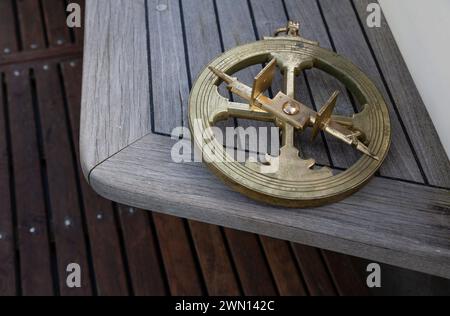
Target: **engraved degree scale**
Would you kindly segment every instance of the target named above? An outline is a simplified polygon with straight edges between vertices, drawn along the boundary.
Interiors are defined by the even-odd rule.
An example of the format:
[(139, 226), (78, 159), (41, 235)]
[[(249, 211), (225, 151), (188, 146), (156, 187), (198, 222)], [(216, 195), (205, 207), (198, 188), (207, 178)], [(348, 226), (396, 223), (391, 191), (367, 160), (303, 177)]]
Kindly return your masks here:
[[(189, 104), (189, 120), (194, 142), (201, 149), (205, 162), (215, 174), (238, 191), (254, 199), (276, 205), (291, 207), (301, 207), (316, 206), (340, 200), (356, 191), (368, 181), (380, 167), (389, 150), (391, 135), (390, 121), (387, 107), (380, 93), (375, 86), (362, 71), (345, 58), (333, 52), (320, 47), (318, 43), (302, 38), (299, 34), (299, 23), (289, 22), (287, 27), (277, 30), (274, 37), (267, 37), (263, 40), (237, 47), (226, 52), (210, 63), (200, 75), (192, 89)], [(219, 121), (231, 117), (260, 121), (271, 121), (281, 128), (282, 144), (278, 157), (267, 156), (267, 165), (277, 162), (277, 167), (273, 173), (262, 172), (262, 164), (254, 162), (240, 163), (235, 160), (209, 130)], [(362, 111), (350, 117), (334, 116), (333, 112), (339, 93), (335, 91), (318, 112), (295, 99), (294, 80), (304, 69), (317, 68), (333, 76), (344, 84), (364, 106)], [(334, 171), (327, 167), (317, 168), (314, 160), (304, 158), (294, 144), (294, 134), (302, 132), (312, 128), (312, 141), (322, 131), (359, 151), (363, 154), (359, 160), (349, 168), (341, 172)], [(256, 76), (252, 88), (244, 84), (232, 74), (249, 66), (267, 63), (264, 69)], [(277, 67), (283, 75), (283, 91), (279, 92), (272, 99), (263, 94), (271, 86)], [(230, 92), (244, 99), (247, 103), (233, 102), (219, 94), (218, 87), (222, 82), (226, 83)], [(217, 156), (222, 157), (222, 161), (217, 161)]]

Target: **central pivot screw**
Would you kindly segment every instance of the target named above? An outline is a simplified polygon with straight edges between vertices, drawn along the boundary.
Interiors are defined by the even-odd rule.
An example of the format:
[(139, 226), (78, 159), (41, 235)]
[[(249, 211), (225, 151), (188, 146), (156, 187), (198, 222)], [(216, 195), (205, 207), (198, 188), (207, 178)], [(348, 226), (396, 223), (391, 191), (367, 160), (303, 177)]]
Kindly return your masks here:
[(293, 104), (289, 102), (288, 102), (284, 104), (282, 110), (283, 108), (283, 112), (288, 115), (295, 115), (299, 113), (300, 109), (300, 108), (297, 104)]

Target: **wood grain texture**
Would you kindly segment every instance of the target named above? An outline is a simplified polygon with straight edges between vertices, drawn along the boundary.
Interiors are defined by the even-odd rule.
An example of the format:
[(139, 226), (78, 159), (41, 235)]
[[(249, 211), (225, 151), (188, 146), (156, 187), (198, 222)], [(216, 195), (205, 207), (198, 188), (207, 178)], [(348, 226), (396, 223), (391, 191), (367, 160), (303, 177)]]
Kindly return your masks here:
[[(280, 209), (258, 204), (232, 191), (221, 183), (200, 164), (176, 164), (172, 162), (169, 152), (174, 142), (165, 137), (156, 135), (149, 135), (97, 167), (91, 174), (91, 185), (103, 196), (145, 209), (154, 209), (166, 213), (288, 240), (393, 264), (412, 269), (448, 277), (450, 268), (448, 259), (450, 254), (448, 238), (450, 198), (449, 191), (425, 186), (380, 178), (376, 178), (360, 191), (342, 202), (315, 209)], [(171, 198), (167, 199), (167, 192), (171, 192)], [(216, 205), (224, 205), (219, 211)], [(139, 168), (135, 167), (139, 160)]]
[(338, 295), (330, 275), (327, 272), (326, 266), (322, 258), (321, 251), (318, 249), (311, 249), (311, 247), (299, 244), (293, 244), (293, 250), (299, 265), (303, 272), (306, 285), (310, 294), (314, 296), (331, 296)]
[[(322, 253), (325, 263), (330, 271), (338, 292), (342, 296), (369, 296), (369, 291), (363, 273), (358, 273), (358, 267), (356, 267), (354, 258), (349, 256), (340, 254), (330, 251), (323, 251)], [(398, 272), (400, 275), (402, 272)]]
[(7, 120), (8, 112), (6, 98), (6, 91), (4, 91), (3, 78), (1, 78), (0, 93), (0, 211), (0, 262), (2, 263), (0, 266), (0, 295), (5, 296), (12, 296), (17, 294), (19, 290), (16, 287), (16, 273), (15, 262), (16, 258), (15, 251), (15, 245), (16, 239), (14, 235), (13, 212), (12, 190), (10, 187), (13, 175), (11, 174), (10, 158), (8, 144)]
[[(86, 220), (89, 237), (90, 247), (95, 254), (92, 258), (97, 291), (99, 295), (109, 296), (114, 295), (124, 295), (128, 294), (125, 269), (124, 267), (119, 235), (117, 230), (113, 207), (111, 202), (100, 197), (90, 188), (84, 178), (79, 164), (77, 163), (77, 174), (83, 207), (84, 216)], [(76, 160), (80, 161), (78, 140), (80, 116), (81, 92), (82, 61), (79, 59), (61, 63), (61, 75), (64, 82), (63, 91), (68, 113), (71, 141), (74, 148)]]
[(350, 2), (345, 0), (334, 1), (324, 0), (319, 0), (320, 7), (324, 17), (324, 21), (328, 27), (337, 53), (347, 57), (365, 73), (374, 83), (384, 98), (388, 107), (391, 120), (392, 134), (392, 141), (389, 154), (379, 171), (382, 175), (419, 182), (425, 182), (419, 168), (418, 162), (415, 158), (414, 153), (408, 142), (407, 136), (400, 122), (399, 117), (396, 113), (394, 105), (389, 98), (389, 95), (383, 83), (381, 74), (378, 70), (375, 61), (374, 61)]
[(150, 226), (151, 215), (146, 211), (136, 209), (124, 206), (119, 206), (119, 211), (120, 222), (122, 229), (132, 286), (134, 295), (141, 296), (160, 296), (165, 295), (169, 292), (166, 287), (162, 263), (159, 257), (159, 251), (158, 242), (155, 237), (154, 227)]
[(15, 26), (14, 16), (13, 11), (13, 0), (0, 1), (0, 26), (3, 31), (0, 40), (0, 56), (4, 55), (8, 55), (17, 51), (18, 45), (15, 34), (16, 33)]
[(275, 285), (273, 282), (270, 268), (265, 260), (264, 255), (259, 242), (258, 236), (241, 230), (237, 230), (226, 228), (225, 232), (231, 251), (231, 255), (236, 266), (237, 273), (241, 282), (244, 294), (247, 296), (273, 296), (277, 294), (277, 290)]
[(87, 0), (86, 21), (85, 52), (83, 79), (84, 79), (81, 120), (81, 137), (80, 150), (82, 166), (85, 175), (88, 175), (91, 169), (101, 162), (151, 131), (151, 126), (149, 100), (149, 89), (148, 66), (145, 6), (145, 0), (128, 1), (122, 0)]
[[(119, 20), (116, 16), (120, 6), (129, 7), (125, 2), (113, 1), (109, 3), (88, 1), (87, 39), (86, 49), (85, 82), (81, 138), (82, 144), (90, 154), (82, 155), (85, 172), (92, 172), (89, 179), (94, 188), (102, 195), (122, 203), (205, 222), (258, 233), (372, 259), (438, 275), (449, 277), (449, 245), (447, 240), (449, 229), (449, 191), (400, 181), (376, 178), (360, 192), (342, 202), (317, 209), (295, 210), (280, 209), (258, 204), (230, 190), (213, 177), (201, 164), (173, 164), (169, 153), (174, 142), (166, 137), (150, 134), (132, 142), (128, 136), (138, 130), (142, 136), (146, 134), (140, 126), (148, 126), (148, 115), (151, 102), (134, 102), (129, 106), (133, 113), (146, 113), (139, 116), (127, 115), (130, 123), (122, 126), (122, 131), (114, 131), (115, 117), (111, 115), (110, 103), (118, 113), (122, 108), (117, 99), (111, 98), (110, 91), (129, 89), (131, 85), (129, 79), (104, 76), (100, 73), (114, 73), (120, 62), (111, 65), (110, 55), (98, 53), (105, 50), (105, 40)], [(224, 3), (217, 3), (219, 22), (210, 14), (203, 14), (190, 6), (198, 6), (211, 13), (214, 2), (198, 1), (194, 2), (182, 2), (184, 15), (180, 16), (186, 27), (186, 46), (188, 79), (192, 80), (208, 61), (221, 51), (216, 24), (226, 24), (226, 17), (221, 19), (220, 7)], [(425, 181), (400, 126), (396, 142), (397, 147), (391, 155), (392, 162), (385, 167), (384, 175), (419, 182)], [(375, 77), (377, 85), (383, 87), (376, 65), (365, 58), (371, 58), (362, 33), (350, 38), (350, 43), (361, 41), (356, 45), (362, 52), (346, 49), (342, 27), (347, 21), (340, 21), (328, 41)], [(256, 26), (259, 35), (270, 34), (277, 25), (270, 19), (272, 10), (263, 10), (259, 13), (262, 17), (261, 27)], [(142, 18), (140, 12), (135, 12), (134, 22), (127, 21), (130, 15), (122, 14), (124, 25), (135, 24)], [(325, 21), (329, 23), (329, 14), (342, 14), (344, 20), (352, 9), (350, 5), (350, 11), (345, 8), (326, 14)], [(131, 86), (141, 92), (145, 89), (150, 90), (148, 81)], [(322, 17), (320, 8), (314, 3), (308, 6), (316, 16)], [(318, 27), (321, 36), (326, 40), (328, 36), (323, 22)], [(110, 9), (104, 17), (97, 17), (100, 7)], [(180, 101), (176, 88), (171, 94), (171, 100)], [(133, 59), (137, 53), (133, 50), (125, 52)], [(132, 77), (134, 73), (132, 66), (125, 75)], [(261, 6), (255, 1), (250, 1), (252, 7)], [(402, 169), (394, 169), (395, 164), (406, 166)], [(357, 20), (353, 12), (350, 25)], [(101, 65), (101, 71), (93, 72), (97, 65)], [(278, 2), (264, 1), (271, 4), (279, 6)], [(316, 98), (315, 91), (308, 91), (312, 96)], [(309, 31), (314, 34), (315, 28), (311, 27)], [(90, 94), (85, 92), (94, 86)], [(217, 210), (217, 205), (224, 205), (221, 209)], [(279, 9), (276, 13), (282, 19)], [(134, 94), (133, 100), (140, 99)], [(149, 4), (149, 10), (155, 10)], [(223, 34), (223, 39), (230, 35)]]
[(198, 257), (200, 266), (205, 280), (208, 295), (215, 296), (237, 296), (241, 294), (237, 277), (233, 269), (233, 263), (228, 253), (224, 238), (221, 232), (221, 228), (217, 226), (193, 221), (189, 221), (192, 236)]
[(450, 188), (450, 162), (444, 149), (434, 126), (421, 97), (417, 89), (390, 29), (384, 17), (382, 19), (382, 26), (379, 28), (368, 28), (365, 22), (367, 15), (366, 9), (370, 0), (353, 1), (353, 2), (363, 26), (364, 30), (387, 85), (392, 95), (392, 99), (396, 106), (401, 117), (416, 153), (429, 183), (438, 186)]
[[(83, 228), (84, 221), (79, 199), (73, 155), (70, 143), (69, 133), (66, 123), (66, 115), (57, 64), (47, 64), (34, 68), (37, 108), (39, 120), (42, 129), (42, 136), (43, 152), (46, 163), (46, 173), (48, 184), (48, 204), (57, 255), (57, 263), (59, 287), (61, 295), (90, 295), (92, 291), (92, 281), (87, 274), (82, 280), (82, 288), (67, 288), (66, 283), (66, 267), (71, 263), (78, 263), (83, 271), (89, 271), (88, 258), (89, 252), (87, 246), (86, 233)], [(68, 220), (71, 225), (66, 225)], [(105, 217), (110, 214), (105, 213)]]
[(176, 217), (160, 214), (153, 214), (153, 217), (160, 246), (163, 261), (168, 278), (169, 287), (171, 295), (178, 296), (199, 296), (205, 294), (202, 287), (202, 277), (200, 273), (197, 269), (195, 256), (191, 246), (186, 228), (185, 222)]
[(150, 66), (152, 81), (151, 87), (152, 95), (154, 130), (159, 133), (170, 135), (173, 129), (187, 123), (187, 101), (189, 96), (188, 75), (185, 59), (185, 50), (183, 42), (183, 38), (180, 8), (178, 4), (178, 0), (161, 1), (157, 0), (152, 0), (148, 2), (148, 8), (149, 38), (151, 64)]
[(38, 50), (43, 49), (47, 46), (45, 33), (44, 30), (44, 22), (41, 17), (41, 11), (39, 1), (31, 0), (23, 0), (19, 1), (16, 1), (17, 7), (19, 24), (20, 28), (20, 32), (22, 43), (22, 49), (26, 51), (31, 50)]
[(45, 28), (47, 32), (48, 44), (49, 47), (56, 47), (64, 45), (69, 45), (71, 41), (70, 36), (69, 29), (66, 23), (66, 16), (65, 14), (66, 6), (65, 2), (58, 0), (47, 0), (42, 2), (42, 9), (44, 14)]
[(260, 236), (261, 242), (264, 250), (266, 254), (267, 260), (271, 268), (272, 274), (277, 287), (278, 291), (281, 296), (303, 296), (307, 295), (307, 291), (304, 286), (304, 282), (298, 267), (293, 259), (293, 258), (289, 243), (276, 239), (264, 236)]
[[(18, 246), (20, 257), (21, 285), (23, 295), (50, 295), (54, 294), (52, 270), (52, 261), (50, 249), (48, 211), (45, 201), (45, 193), (43, 187), (42, 167), (39, 162), (41, 158), (35, 118), (36, 113), (34, 108), (32, 90), (28, 69), (17, 69), (6, 73), (6, 80), (8, 95), (9, 122), (11, 137), (11, 152), (13, 164), (13, 171), (15, 191), (15, 206), (18, 229), (17, 228)], [(31, 228), (35, 229), (37, 233), (30, 233)]]

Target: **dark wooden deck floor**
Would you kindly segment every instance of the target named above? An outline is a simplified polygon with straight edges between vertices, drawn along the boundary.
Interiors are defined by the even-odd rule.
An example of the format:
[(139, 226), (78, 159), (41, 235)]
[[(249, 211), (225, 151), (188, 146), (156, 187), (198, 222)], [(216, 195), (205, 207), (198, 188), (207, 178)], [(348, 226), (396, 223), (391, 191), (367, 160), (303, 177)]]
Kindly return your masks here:
[[(70, 30), (65, 26), (65, 7), (67, 0), (0, 0), (0, 295), (166, 295), (240, 295), (355, 295), (370, 294), (365, 286), (364, 261), (331, 252), (251, 234), (116, 205), (97, 196), (84, 181), (79, 165), (78, 148), (79, 116), (81, 93), (82, 55), (82, 29)], [(387, 281), (385, 292), (404, 293), (406, 286), (430, 280), (428, 276), (402, 271), (404, 284), (400, 287), (393, 275), (398, 275), (399, 268), (385, 267), (391, 284)], [(79, 263), (82, 267), (83, 283), (81, 289), (69, 289), (65, 284), (68, 263)], [(446, 281), (433, 278), (433, 281), (445, 285)], [(222, 240), (216, 241), (206, 237), (212, 235)], [(208, 234), (218, 230), (221, 234)]]

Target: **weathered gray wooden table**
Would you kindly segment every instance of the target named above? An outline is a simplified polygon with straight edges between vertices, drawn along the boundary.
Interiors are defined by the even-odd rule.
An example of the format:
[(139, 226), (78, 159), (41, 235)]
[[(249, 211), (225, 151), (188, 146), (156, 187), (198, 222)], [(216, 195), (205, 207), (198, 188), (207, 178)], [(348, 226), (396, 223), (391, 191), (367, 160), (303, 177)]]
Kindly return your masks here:
[[(124, 204), (302, 243), (449, 278), (450, 272), (450, 164), (391, 33), (384, 20), (381, 28), (368, 28), (365, 23), (368, 0), (321, 0), (317, 1), (305, 0), (226, 0), (147, 0), (87, 0), (87, 7), (81, 137), (82, 166), (88, 180), (95, 190), (105, 197)], [(272, 33), (274, 29), (286, 24), (287, 18), (302, 22), (302, 35), (346, 56), (368, 74), (383, 94), (390, 109), (393, 128), (393, 144), (388, 158), (378, 176), (359, 192), (342, 202), (315, 209), (282, 209), (256, 203), (231, 190), (217, 179), (201, 164), (177, 164), (172, 162), (170, 153), (174, 141), (168, 136), (175, 127), (187, 124), (187, 100), (192, 82), (203, 67), (222, 51)], [(299, 89), (307, 104), (322, 104), (336, 86), (335, 82), (320, 72), (310, 71), (299, 79)], [(336, 168), (346, 168), (352, 161), (353, 155), (327, 139), (323, 139), (324, 154), (317, 162)], [(353, 113), (353, 100), (345, 91), (337, 109), (342, 113)]]

